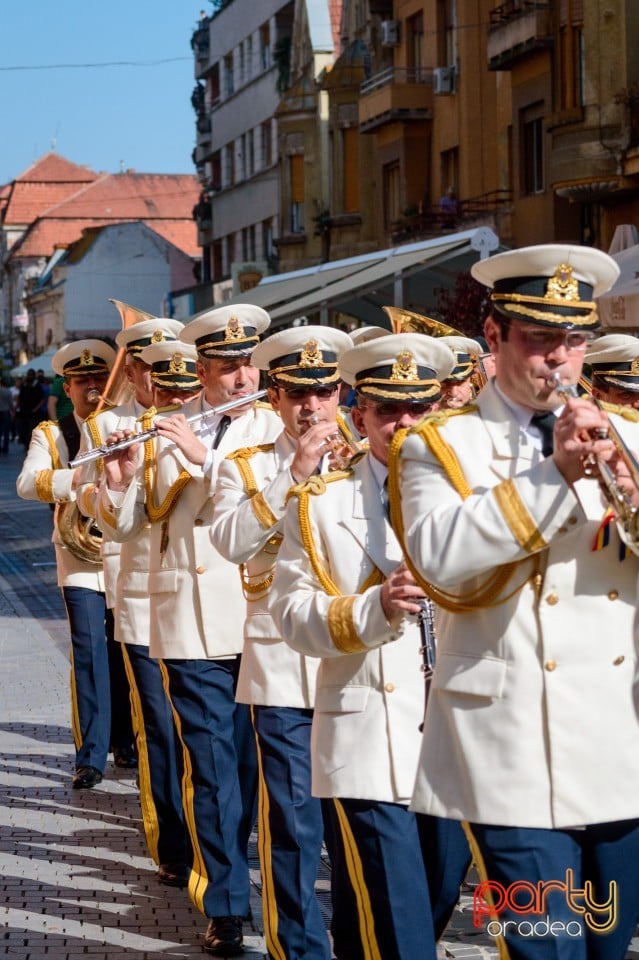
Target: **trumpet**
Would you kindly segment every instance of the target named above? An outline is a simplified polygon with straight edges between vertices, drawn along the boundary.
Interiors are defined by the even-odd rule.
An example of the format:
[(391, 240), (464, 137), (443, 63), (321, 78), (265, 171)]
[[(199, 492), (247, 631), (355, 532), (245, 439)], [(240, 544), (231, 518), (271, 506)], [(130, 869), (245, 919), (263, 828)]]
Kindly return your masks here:
[[(147, 430), (138, 432), (112, 444), (103, 444), (78, 455), (75, 459), (69, 461), (68, 468), (74, 468), (123, 450), (137, 443), (141, 443), (156, 436), (159, 432), (157, 427), (152, 427)], [(218, 415), (223, 414), (233, 409), (256, 402), (266, 396), (267, 391), (263, 389), (253, 393), (233, 399), (201, 413), (187, 418), (187, 423), (195, 423), (204, 422)]]
[[(589, 454), (584, 460), (584, 471), (587, 476), (596, 478), (599, 482), (601, 489), (615, 516), (621, 538), (635, 553), (639, 552), (639, 508), (631, 492), (622, 486), (607, 462), (593, 454)], [(594, 431), (593, 440), (610, 439), (614, 445), (618, 458), (625, 464), (633, 490), (639, 495), (639, 464), (616, 428), (609, 423), (608, 428)], [(559, 395), (574, 398), (580, 396), (576, 384), (572, 383), (563, 384), (559, 373), (555, 370), (545, 382)], [(595, 397), (587, 397), (601, 409), (604, 409)]]
[[(333, 461), (329, 468), (330, 471), (343, 470), (348, 467), (351, 459), (356, 453), (360, 452), (360, 447), (346, 437), (338, 427), (338, 430), (326, 437), (324, 441), (332, 456)], [(314, 425), (322, 422), (322, 418), (318, 414), (313, 414), (308, 420), (309, 425)]]

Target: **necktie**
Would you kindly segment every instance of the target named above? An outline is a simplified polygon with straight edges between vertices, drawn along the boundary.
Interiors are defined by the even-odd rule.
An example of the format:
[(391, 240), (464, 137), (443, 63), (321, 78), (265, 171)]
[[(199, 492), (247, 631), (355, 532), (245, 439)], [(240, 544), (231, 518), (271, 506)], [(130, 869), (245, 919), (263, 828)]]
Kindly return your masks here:
[(552, 411), (535, 413), (529, 422), (540, 431), (542, 438), (542, 452), (544, 457), (548, 456), (553, 452), (554, 440), (554, 426), (556, 422), (556, 417)]
[(381, 496), (382, 503), (384, 510), (386, 516), (390, 523), (390, 508), (388, 490), (388, 477), (386, 477), (383, 484), (380, 492)]
[(223, 415), (220, 421), (215, 434), (212, 445), (212, 449), (216, 449), (229, 426), (231, 422), (231, 418), (227, 415)]

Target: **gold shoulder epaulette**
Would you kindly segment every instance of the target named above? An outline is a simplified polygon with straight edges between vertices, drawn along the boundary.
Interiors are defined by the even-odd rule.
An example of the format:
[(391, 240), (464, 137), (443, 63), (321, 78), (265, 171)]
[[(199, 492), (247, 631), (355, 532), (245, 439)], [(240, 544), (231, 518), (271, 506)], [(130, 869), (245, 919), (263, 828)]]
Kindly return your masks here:
[(101, 413), (106, 412), (103, 410), (98, 410), (94, 409), (89, 413), (85, 419), (85, 422), (92, 420), (93, 420)]
[(606, 401), (597, 401), (601, 408), (610, 413), (613, 413), (623, 418), (632, 422), (639, 422), (639, 411), (632, 407), (610, 403)]
[(258, 445), (245, 447), (233, 451), (226, 456), (226, 459), (233, 460), (239, 458), (249, 460), (258, 452), (272, 452), (274, 448), (274, 443), (265, 443)]
[(58, 427), (59, 423), (59, 420), (45, 420), (40, 422), (36, 425), (36, 429), (44, 429), (48, 428), (52, 426)]
[(470, 404), (461, 408), (455, 409), (447, 409), (427, 414), (410, 428), (409, 433), (416, 433), (420, 431), (426, 423), (435, 426), (443, 426), (450, 418), (478, 411), (478, 405)]
[(258, 400), (255, 404), (255, 408), (265, 409), (274, 412), (271, 403), (267, 401)]

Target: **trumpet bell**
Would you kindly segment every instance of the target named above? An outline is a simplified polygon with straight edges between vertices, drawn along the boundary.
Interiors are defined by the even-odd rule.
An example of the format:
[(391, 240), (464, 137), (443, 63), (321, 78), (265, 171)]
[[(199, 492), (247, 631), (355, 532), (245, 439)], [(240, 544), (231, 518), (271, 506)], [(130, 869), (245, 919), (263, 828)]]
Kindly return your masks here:
[(419, 333), (434, 337), (462, 335), (457, 329), (427, 316), (418, 314), (399, 307), (385, 305), (382, 309), (390, 319), (392, 333)]

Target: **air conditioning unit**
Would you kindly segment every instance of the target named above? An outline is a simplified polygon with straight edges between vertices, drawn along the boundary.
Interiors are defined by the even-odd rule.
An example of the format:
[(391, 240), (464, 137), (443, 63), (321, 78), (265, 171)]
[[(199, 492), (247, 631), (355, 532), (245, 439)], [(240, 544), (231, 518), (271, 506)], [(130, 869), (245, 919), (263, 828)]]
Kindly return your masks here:
[(435, 95), (446, 95), (454, 93), (455, 89), (455, 66), (448, 66), (446, 67), (438, 67), (433, 70), (433, 87)]
[(387, 20), (381, 22), (381, 42), (382, 46), (395, 46), (399, 45), (399, 21), (395, 20)]

